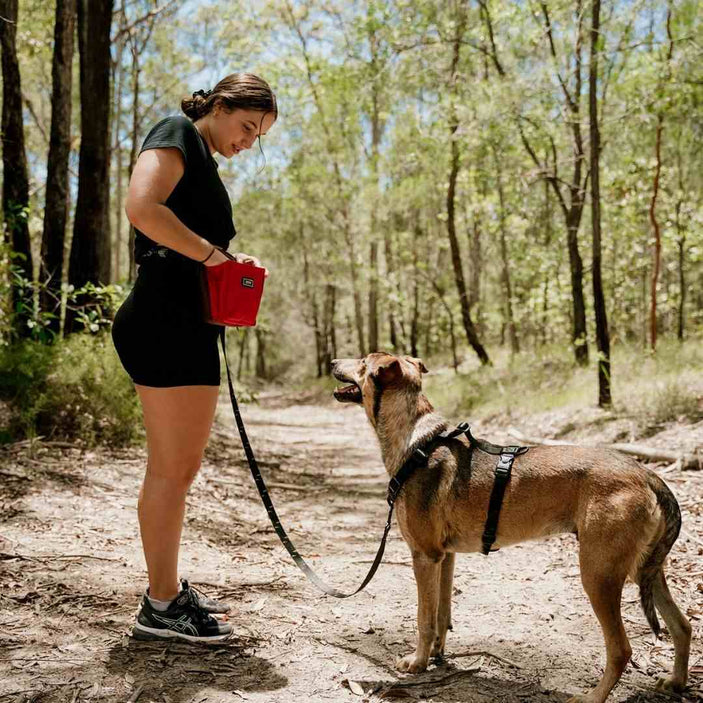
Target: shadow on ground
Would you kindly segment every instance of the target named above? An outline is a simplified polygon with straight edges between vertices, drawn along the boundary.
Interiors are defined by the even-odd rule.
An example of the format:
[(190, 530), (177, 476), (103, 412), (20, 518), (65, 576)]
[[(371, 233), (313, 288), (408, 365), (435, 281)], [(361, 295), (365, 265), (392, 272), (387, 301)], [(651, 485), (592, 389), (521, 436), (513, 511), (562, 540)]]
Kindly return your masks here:
[(154, 698), (164, 692), (173, 703), (183, 703), (194, 700), (202, 689), (221, 691), (225, 693), (239, 692), (273, 691), (287, 687), (288, 679), (276, 670), (271, 662), (252, 653), (258, 643), (251, 638), (234, 637), (224, 643), (208, 645), (191, 645), (183, 643), (139, 642), (128, 638), (110, 648), (106, 665), (108, 671), (131, 682), (134, 687), (143, 686), (143, 693)]

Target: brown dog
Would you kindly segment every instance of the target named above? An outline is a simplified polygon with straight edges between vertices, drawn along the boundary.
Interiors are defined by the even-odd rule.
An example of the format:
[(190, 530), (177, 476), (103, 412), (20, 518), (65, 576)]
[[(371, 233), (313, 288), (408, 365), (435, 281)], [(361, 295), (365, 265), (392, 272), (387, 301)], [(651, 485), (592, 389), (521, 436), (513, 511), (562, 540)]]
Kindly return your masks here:
[[(674, 675), (658, 682), (658, 689), (680, 692), (687, 683), (691, 626), (670, 596), (663, 569), (664, 561), (678, 535), (681, 522), (680, 511), (674, 495), (657, 475), (617, 452), (602, 449), (539, 446), (516, 458), (505, 495), (494, 548), (554, 534), (571, 533), (577, 535), (582, 582), (605, 637), (607, 661), (603, 678), (592, 692), (570, 698), (571, 702), (602, 703), (619, 680), (632, 652), (621, 618), (621, 594), (626, 577), (631, 577), (640, 587), (642, 608), (654, 633), (660, 633), (655, 607), (664, 619), (675, 645)], [(393, 476), (417, 447), (428, 447), (428, 464), (416, 470), (403, 488), (397, 504), (397, 522), (411, 551), (418, 592), (418, 644), (415, 652), (397, 661), (398, 670), (417, 673), (426, 669), (430, 656), (442, 657), (447, 631), (451, 626), (451, 598), (455, 552), (479, 552), (493, 482), (496, 457), (469, 448), (465, 438), (431, 441), (448, 426), (421, 391), (421, 374), (427, 371), (421, 360), (378, 352), (361, 359), (333, 360), (333, 376), (349, 385), (335, 391), (336, 400), (361, 404), (376, 432), (388, 473)]]

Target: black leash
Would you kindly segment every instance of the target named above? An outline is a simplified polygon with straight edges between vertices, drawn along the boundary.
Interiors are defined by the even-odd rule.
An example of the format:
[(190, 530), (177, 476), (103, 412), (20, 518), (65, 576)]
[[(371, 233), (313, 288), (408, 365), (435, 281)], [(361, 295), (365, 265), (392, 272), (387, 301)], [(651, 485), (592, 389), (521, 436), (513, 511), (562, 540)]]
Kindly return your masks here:
[(295, 563), (312, 582), (325, 593), (336, 598), (348, 598), (360, 592), (373, 578), (382, 560), (385, 549), (387, 537), (391, 528), (394, 505), (404, 482), (416, 468), (427, 461), (427, 455), (421, 450), (417, 449), (389, 484), (387, 498), (389, 511), (380, 545), (369, 572), (359, 587), (351, 593), (345, 593), (324, 583), (310, 567), (299, 553), (288, 536), (279, 519), (258, 465), (246, 432), (234, 391), (225, 347), (225, 328), (221, 327), (220, 338), (226, 367), (231, 404), (251, 473), (263, 503), (276, 533)]

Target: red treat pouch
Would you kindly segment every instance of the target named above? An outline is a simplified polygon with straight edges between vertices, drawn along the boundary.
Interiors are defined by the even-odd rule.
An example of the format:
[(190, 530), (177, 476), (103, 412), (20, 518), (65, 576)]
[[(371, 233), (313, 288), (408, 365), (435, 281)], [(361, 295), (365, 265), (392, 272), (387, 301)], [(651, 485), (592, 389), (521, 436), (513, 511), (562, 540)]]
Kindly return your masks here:
[(265, 272), (264, 268), (229, 260), (216, 266), (204, 267), (204, 284), (205, 318), (207, 322), (218, 325), (241, 327), (255, 326), (264, 286)]

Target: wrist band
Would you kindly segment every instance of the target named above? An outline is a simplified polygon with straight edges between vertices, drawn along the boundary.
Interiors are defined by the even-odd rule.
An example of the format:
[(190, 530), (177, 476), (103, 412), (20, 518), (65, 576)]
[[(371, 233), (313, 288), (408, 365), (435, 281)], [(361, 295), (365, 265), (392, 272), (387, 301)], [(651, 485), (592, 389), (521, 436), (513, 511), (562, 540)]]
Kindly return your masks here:
[(208, 261), (213, 254), (217, 249), (217, 247), (213, 246), (212, 250), (210, 252), (200, 263), (204, 263)]

